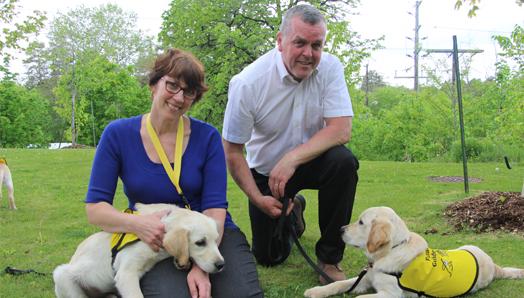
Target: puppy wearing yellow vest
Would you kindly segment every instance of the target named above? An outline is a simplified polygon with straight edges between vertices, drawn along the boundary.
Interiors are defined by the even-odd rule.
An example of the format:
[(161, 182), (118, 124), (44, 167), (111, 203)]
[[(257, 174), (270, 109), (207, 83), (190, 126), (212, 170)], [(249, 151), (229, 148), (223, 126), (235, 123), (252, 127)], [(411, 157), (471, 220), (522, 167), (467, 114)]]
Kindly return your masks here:
[(427, 242), (419, 235), (410, 231), (402, 220), (390, 207), (373, 207), (364, 211), (356, 222), (341, 228), (343, 241), (347, 244), (364, 250), (370, 266), (357, 277), (342, 281), (338, 281), (325, 286), (315, 287), (305, 291), (305, 297), (314, 298), (326, 297), (343, 293), (348, 291), (359, 294), (373, 290), (377, 292), (356, 297), (454, 297), (473, 292), (488, 286), (496, 278), (505, 278), (520, 279), (524, 278), (524, 269), (506, 267), (502, 268), (494, 263), (490, 256), (476, 246), (469, 245), (463, 246), (455, 250), (437, 250), (428, 248)]
[(14, 197), (14, 188), (11, 173), (7, 164), (7, 160), (3, 157), (0, 157), (0, 202), (2, 198), (2, 185), (6, 187), (7, 191), (8, 199), (9, 209), (15, 210), (17, 209), (15, 204)]

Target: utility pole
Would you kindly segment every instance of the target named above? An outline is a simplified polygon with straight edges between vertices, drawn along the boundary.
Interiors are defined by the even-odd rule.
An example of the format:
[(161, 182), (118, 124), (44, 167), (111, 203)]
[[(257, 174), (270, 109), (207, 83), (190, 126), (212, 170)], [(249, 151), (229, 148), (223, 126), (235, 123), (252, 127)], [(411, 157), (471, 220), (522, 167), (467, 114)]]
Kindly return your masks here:
[(366, 74), (365, 85), (366, 83), (365, 90), (365, 106), (368, 106), (369, 102), (368, 98), (369, 88), (369, 79), (368, 64), (366, 64)]
[(413, 55), (414, 63), (414, 90), (418, 92), (418, 83), (419, 77), (418, 66), (418, 56), (420, 51), (419, 38), (419, 30), (421, 26), (419, 24), (419, 7), (421, 3), (421, 1), (417, 1), (415, 7), (415, 27), (414, 32), (415, 30), (414, 51)]
[(465, 193), (469, 193), (469, 182), (467, 166), (467, 161), (466, 148), (464, 126), (463, 113), (462, 96), (461, 87), (460, 72), (458, 54), (457, 38), (455, 34), (453, 37), (453, 73), (455, 73), (457, 92), (457, 96), (459, 107), (459, 117), (461, 132), (461, 142), (463, 162), (464, 184), (465, 189)]
[[(422, 1), (417, 0), (415, 6), (415, 15), (414, 13), (415, 21), (414, 34), (414, 38), (408, 37), (406, 38), (414, 42), (414, 49), (412, 55), (407, 55), (408, 57), (413, 58), (414, 64), (413, 69), (414, 71), (413, 76), (397, 76), (395, 72), (395, 78), (414, 78), (414, 85), (413, 90), (418, 92), (419, 88), (419, 78), (427, 78), (419, 76), (419, 54), (421, 50), (421, 47), (419, 33), (421, 26), (419, 23), (419, 8), (422, 2)], [(408, 14), (413, 15), (410, 11)], [(421, 38), (424, 39), (426, 38)]]
[(471, 49), (467, 49), (459, 50), (457, 44), (457, 38), (454, 34), (453, 39), (453, 49), (431, 49), (425, 50), (429, 53), (440, 53), (451, 54), (453, 59), (453, 80), (456, 86), (457, 90), (457, 100), (459, 108), (459, 118), (460, 130), (462, 153), (463, 163), (464, 185), (465, 193), (469, 193), (469, 181), (467, 164), (467, 160), (465, 138), (464, 126), (463, 111), (462, 99), (461, 84), (459, 63), (458, 54), (461, 53), (470, 53), (474, 54), (483, 52), (483, 50)]
[(72, 148), (76, 148), (77, 134), (77, 129), (75, 125), (75, 105), (77, 92), (75, 76), (75, 67), (76, 61), (75, 56), (75, 52), (73, 52), (72, 71), (71, 87), (72, 91), (72, 99), (71, 97), (72, 103), (71, 124), (71, 143)]

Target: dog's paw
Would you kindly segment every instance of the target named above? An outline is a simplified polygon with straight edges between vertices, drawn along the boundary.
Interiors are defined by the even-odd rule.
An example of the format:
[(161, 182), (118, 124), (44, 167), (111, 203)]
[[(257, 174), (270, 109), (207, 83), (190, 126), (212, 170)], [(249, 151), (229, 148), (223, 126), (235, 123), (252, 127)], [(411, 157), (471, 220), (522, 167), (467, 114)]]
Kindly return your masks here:
[(322, 287), (318, 286), (309, 289), (304, 292), (304, 297), (313, 298), (322, 298), (327, 297), (327, 296), (323, 294)]
[(192, 266), (192, 262), (187, 258), (174, 258), (174, 262), (175, 266), (178, 270), (189, 270)]

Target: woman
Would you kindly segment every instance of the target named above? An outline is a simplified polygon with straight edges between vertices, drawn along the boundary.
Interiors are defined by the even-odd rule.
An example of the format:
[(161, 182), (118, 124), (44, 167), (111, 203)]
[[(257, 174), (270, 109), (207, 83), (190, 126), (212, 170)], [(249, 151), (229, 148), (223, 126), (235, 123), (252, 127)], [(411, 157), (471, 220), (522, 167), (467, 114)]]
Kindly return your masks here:
[(259, 284), (254, 260), (244, 235), (232, 220), (227, 210), (228, 204), (226, 198), (227, 175), (224, 154), (219, 133), (211, 125), (184, 115), (193, 103), (197, 102), (208, 89), (204, 81), (204, 69), (201, 63), (189, 53), (176, 49), (171, 49), (158, 57), (149, 76), (149, 84), (152, 96), (152, 106), (149, 114), (114, 121), (107, 126), (101, 138), (94, 160), (86, 200), (86, 211), (89, 222), (98, 226), (109, 232), (134, 233), (155, 251), (161, 249), (165, 229), (160, 219), (167, 213), (162, 211), (151, 215), (141, 215), (125, 213), (115, 209), (112, 205), (118, 178), (122, 180), (130, 209), (137, 202), (174, 204), (204, 213), (217, 221), (220, 235), (220, 250), (227, 264), (222, 272), (209, 275), (195, 265), (187, 272), (176, 270), (171, 257), (159, 263), (141, 279), (141, 287), (145, 297), (263, 297)]

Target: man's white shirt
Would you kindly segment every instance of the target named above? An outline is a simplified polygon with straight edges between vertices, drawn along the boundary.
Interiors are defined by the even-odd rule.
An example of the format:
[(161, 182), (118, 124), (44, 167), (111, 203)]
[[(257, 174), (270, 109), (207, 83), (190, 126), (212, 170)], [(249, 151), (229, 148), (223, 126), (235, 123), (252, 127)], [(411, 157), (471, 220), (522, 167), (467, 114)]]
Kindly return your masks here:
[(328, 53), (322, 53), (321, 61), (310, 77), (298, 82), (288, 73), (282, 60), (281, 52), (275, 48), (264, 55), (248, 66), (241, 72), (233, 77), (230, 83), (222, 133), (223, 138), (231, 143), (246, 144), (247, 161), (250, 168), (255, 168), (260, 174), (267, 175), (285, 153), (306, 142), (325, 125), (325, 118), (348, 116), (353, 116), (353, 112), (350, 97), (344, 77), (344, 69), (338, 58)]

